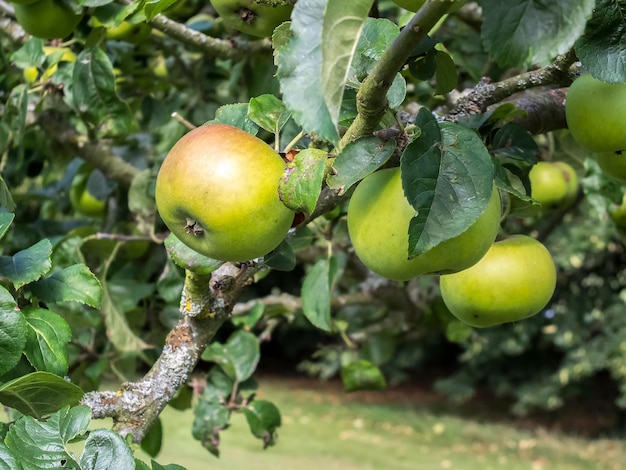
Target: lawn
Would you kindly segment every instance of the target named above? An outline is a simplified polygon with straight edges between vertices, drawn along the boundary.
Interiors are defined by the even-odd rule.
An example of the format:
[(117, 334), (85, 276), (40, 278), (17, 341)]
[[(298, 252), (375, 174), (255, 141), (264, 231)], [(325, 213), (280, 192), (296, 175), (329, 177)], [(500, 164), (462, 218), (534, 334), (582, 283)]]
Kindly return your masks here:
[(615, 438), (589, 439), (547, 430), (543, 427), (485, 420), (456, 413), (454, 407), (442, 406), (429, 395), (408, 400), (406, 396), (384, 395), (388, 402), (384, 403), (371, 394), (344, 394), (338, 387), (331, 385), (322, 386), (306, 380), (289, 380), (265, 377), (260, 380), (261, 386), (258, 397), (274, 401), (281, 409), (283, 420), (278, 444), (264, 451), (260, 441), (250, 435), (244, 417), (236, 414), (230, 428), (221, 433), (221, 457), (217, 459), (204, 450), (191, 436), (190, 427), (193, 416), (190, 411), (184, 412), (168, 409), (163, 413), (164, 445), (156, 460), (161, 464), (176, 463), (190, 470), (272, 470), (276, 469), (313, 470), (433, 470), (437, 469), (486, 470), (493, 469), (524, 470), (626, 469), (626, 441)]

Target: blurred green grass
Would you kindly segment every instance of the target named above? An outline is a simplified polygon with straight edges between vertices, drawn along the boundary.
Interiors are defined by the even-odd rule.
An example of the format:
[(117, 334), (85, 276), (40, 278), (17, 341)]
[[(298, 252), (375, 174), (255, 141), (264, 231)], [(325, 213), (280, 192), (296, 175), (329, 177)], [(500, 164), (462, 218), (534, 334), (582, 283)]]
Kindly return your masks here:
[[(281, 410), (283, 421), (277, 445), (262, 451), (262, 442), (252, 436), (242, 415), (234, 414), (231, 427), (221, 433), (221, 458), (212, 457), (191, 435), (192, 411), (181, 412), (168, 408), (163, 412), (164, 438), (163, 448), (155, 460), (161, 464), (176, 463), (190, 470), (276, 470), (280, 469), (315, 470), (433, 470), (438, 469), (481, 470), (499, 469), (514, 470), (618, 470), (626, 468), (626, 442), (616, 438), (590, 439), (549, 431), (537, 426), (520, 427), (515, 424), (461, 416), (454, 413), (454, 408), (433, 402), (416, 400), (382, 403), (378, 400), (361, 400), (359, 395), (347, 395), (336, 387), (316, 386), (312, 382), (263, 377), (257, 397), (273, 401)], [(137, 456), (149, 462), (149, 457), (138, 451)], [(386, 395), (387, 399), (395, 400), (393, 395)]]

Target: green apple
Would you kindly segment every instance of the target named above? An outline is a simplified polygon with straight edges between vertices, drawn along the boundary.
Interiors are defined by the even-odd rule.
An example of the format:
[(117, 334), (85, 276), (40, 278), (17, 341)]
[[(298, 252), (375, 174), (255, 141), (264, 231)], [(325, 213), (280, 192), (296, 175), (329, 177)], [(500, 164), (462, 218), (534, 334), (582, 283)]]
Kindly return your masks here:
[(565, 162), (560, 161), (553, 162), (551, 163), (561, 169), (566, 185), (567, 189), (565, 197), (563, 201), (563, 205), (568, 205), (572, 203), (576, 198), (578, 194), (579, 188), (579, 183), (577, 174), (575, 170), (572, 166)]
[(594, 157), (602, 170), (606, 175), (622, 181), (626, 181), (626, 152), (619, 150), (614, 152), (603, 152), (595, 154)]
[(266, 143), (254, 136), (236, 127), (224, 124), (211, 124), (199, 127), (186, 134), (174, 145), (166, 157), (158, 173), (155, 192), (157, 208), (164, 222), (176, 237), (192, 249), (210, 258), (226, 261), (245, 261), (263, 256), (278, 246), (287, 234), (295, 214), (283, 204), (278, 195), (278, 184), (286, 166), (282, 158)]
[(57, 38), (61, 39), (70, 35), (81, 20), (83, 14), (77, 14), (65, 8), (62, 3), (57, 0), (37, 0), (36, 2), (27, 4), (15, 4), (14, 10), (17, 21), (24, 29), (28, 33), (36, 37), (50, 39)]
[(415, 211), (404, 195), (399, 168), (391, 168), (378, 171), (366, 177), (356, 188), (349, 203), (347, 220), (349, 235), (357, 256), (370, 270), (390, 279), (402, 281), (426, 274), (457, 272), (466, 268), (477, 262), (483, 256), (494, 241), (499, 229), (501, 212), (499, 192), (494, 188), (491, 198), (485, 211), (471, 227), (462, 234), (441, 243), (429, 251), (408, 260), (408, 228)]
[(290, 19), (291, 12), (293, 9), (293, 4), (289, 4), (274, 6), (266, 5), (258, 3), (254, 0), (211, 0), (211, 4), (222, 19), (226, 26), (247, 34), (258, 37), (270, 37), (277, 26)]
[(516, 321), (536, 315), (547, 305), (553, 294), (556, 284), (556, 267), (548, 250), (538, 241), (526, 235), (516, 235), (507, 239), (494, 243), (482, 259), (468, 269), (456, 273), (440, 276), (441, 295), (452, 314), (464, 323), (476, 327), (486, 327)]
[(626, 150), (626, 120), (623, 115), (626, 104), (626, 83), (608, 83), (597, 79), (588, 74), (583, 74), (572, 83), (567, 94), (565, 108), (567, 124), (574, 139), (582, 146), (593, 152), (611, 152), (621, 150)]
[(568, 193), (568, 185), (563, 175), (562, 169), (551, 162), (537, 162), (531, 169), (528, 176), (530, 181), (531, 189), (531, 197), (545, 207), (552, 208), (560, 206)]
[(92, 217), (100, 217), (105, 213), (106, 207), (106, 201), (97, 198), (88, 191), (87, 185), (92, 169), (89, 165), (83, 165), (79, 170), (73, 180), (69, 192), (70, 201), (74, 210), (80, 214)]

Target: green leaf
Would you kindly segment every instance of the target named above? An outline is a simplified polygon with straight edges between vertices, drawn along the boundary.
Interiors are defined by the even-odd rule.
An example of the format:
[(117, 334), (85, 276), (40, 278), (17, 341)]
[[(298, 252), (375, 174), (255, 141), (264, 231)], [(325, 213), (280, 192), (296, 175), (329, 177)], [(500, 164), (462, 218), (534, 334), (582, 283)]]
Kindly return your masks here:
[(2, 440), (0, 440), (0, 470), (22, 470), (23, 467), (21, 466), (15, 456), (11, 452)]
[(295, 254), (290, 244), (285, 239), (280, 245), (264, 258), (263, 264), (269, 268), (281, 271), (291, 271), (295, 268), (297, 263)]
[(462, 343), (466, 341), (471, 335), (473, 331), (472, 327), (460, 321), (456, 320), (451, 320), (446, 326), (445, 336), (447, 340), (453, 343)]
[(147, 21), (151, 20), (157, 15), (161, 13), (171, 6), (181, 0), (146, 0), (144, 7), (144, 11)]
[(87, 431), (91, 416), (91, 410), (85, 406), (78, 406), (73, 408), (65, 407), (52, 415), (45, 421), (39, 421), (29, 416), (20, 417), (10, 428), (5, 439), (6, 445), (15, 455), (19, 455), (21, 463), (25, 469), (57, 469), (62, 467), (68, 469), (84, 470), (91, 467), (79, 466), (67, 448), (69, 442), (78, 436), (84, 435)]
[(202, 255), (181, 242), (174, 234), (170, 233), (166, 239), (164, 244), (168, 254), (174, 263), (182, 268), (187, 269), (198, 274), (210, 274), (222, 265), (224, 261), (215, 260)]
[[(284, 102), (291, 111), (296, 122), (300, 124), (306, 133), (312, 133), (332, 143), (337, 144), (339, 140), (339, 135), (336, 118), (330, 112), (325, 98), (321, 72), (323, 65), (324, 58), (322, 54), (322, 37), (325, 21), (326, 0), (300, 0), (296, 4), (292, 13), (292, 38), (275, 52), (275, 60), (277, 67), (277, 74), (280, 84)], [(306, 84), (306, 93), (303, 93), (303, 84)]]
[(532, 164), (536, 162), (539, 152), (539, 148), (535, 140), (526, 129), (514, 122), (509, 122), (497, 130), (491, 143), (492, 152), (497, 155), (502, 156)]
[(11, 61), (15, 63), (15, 65), (21, 68), (34, 67), (38, 67), (44, 64), (46, 58), (43, 47), (44, 41), (40, 38), (31, 37), (24, 45), (11, 54)]
[(134, 459), (133, 454), (129, 446), (119, 434), (111, 430), (103, 429), (97, 429), (90, 432), (85, 444), (85, 448), (80, 460), (80, 466), (81, 470), (90, 470), (111, 469), (115, 468), (124, 469), (130, 469), (134, 468)]
[(348, 2), (344, 0), (328, 0), (324, 14), (322, 30), (321, 53), (322, 58), (321, 65), (321, 82), (324, 99), (332, 121), (336, 125), (338, 121), (345, 87), (354, 53), (365, 22), (374, 0), (352, 0)]
[(57, 411), (64, 407), (77, 405), (84, 393), (81, 388), (52, 373), (39, 371), (28, 374), (6, 383), (0, 386), (0, 402), (7, 406), (15, 409), (26, 415), (39, 419)]
[(257, 365), (260, 358), (260, 348), (258, 338), (253, 334), (243, 330), (238, 330), (230, 336), (226, 344), (217, 343), (213, 343), (206, 348), (201, 357), (203, 360), (217, 363), (229, 377), (237, 382), (242, 382), (250, 377), (253, 373)]
[(154, 196), (151, 192), (153, 189), (154, 179), (152, 169), (146, 169), (137, 174), (132, 181), (128, 193), (128, 207), (131, 212), (138, 214), (144, 217), (153, 217), (156, 213), (156, 205)]
[(264, 449), (275, 444), (277, 436), (276, 429), (281, 426), (281, 417), (280, 412), (274, 404), (268, 401), (260, 400), (255, 400), (243, 409), (247, 421), (251, 432), (256, 437), (263, 440), (264, 445)]
[(234, 325), (239, 327), (243, 325), (248, 329), (252, 329), (258, 322), (262, 317), (265, 311), (265, 305), (261, 302), (256, 302), (252, 309), (245, 315), (241, 316), (234, 316), (231, 320)]
[(578, 38), (574, 46), (576, 54), (586, 71), (596, 78), (604, 81), (622, 83), (626, 81), (626, 4), (612, 0), (598, 0), (591, 18), (587, 23), (584, 34)]
[(325, 331), (332, 331), (331, 314), (331, 305), (332, 289), (338, 270), (336, 257), (319, 259), (310, 269), (307, 273), (302, 284), (302, 309), (305, 316), (313, 325)]
[(2, 239), (11, 225), (14, 219), (15, 214), (11, 212), (0, 211), (0, 239)]
[[(489, 153), (480, 139), (474, 131), (453, 123), (444, 123), (439, 125), (442, 141), (437, 143), (433, 124), (431, 119), (425, 128), (423, 126), (421, 136), (406, 148), (401, 161), (402, 183), (405, 194), (410, 204), (417, 210), (417, 215), (411, 220), (409, 228), (409, 257), (414, 257), (429, 250), (444, 241), (459, 235), (469, 228), (483, 213), (489, 202), (493, 188), (494, 167)], [(428, 112), (420, 113), (417, 118), (425, 117)]]
[(69, 326), (63, 318), (52, 311), (40, 308), (30, 307), (22, 310), (28, 324), (27, 337), (24, 353), (32, 366), (39, 371), (44, 371), (63, 376), (67, 374), (68, 366), (67, 343), (71, 340), (72, 334)]
[(194, 411), (195, 416), (192, 428), (192, 436), (197, 440), (213, 455), (219, 456), (219, 442), (220, 444), (219, 431), (227, 427), (231, 413), (227, 406), (217, 401), (209, 401), (201, 400), (196, 407)]
[(250, 100), (248, 107), (248, 117), (256, 124), (270, 133), (277, 134), (288, 121), (291, 115), (282, 101), (273, 95), (269, 94), (264, 94)]
[[(0, 175), (0, 206), (10, 213), (15, 212), (16, 206), (6, 181)], [(5, 220), (7, 216), (3, 216), (3, 220)], [(0, 235), (0, 237), (4, 235), (4, 231)], [(0, 223), (4, 224), (4, 222), (0, 222)], [(0, 149), (1, 151), (1, 144)]]
[(327, 184), (334, 189), (338, 189), (340, 194), (344, 194), (347, 191), (356, 183), (380, 167), (389, 160), (395, 149), (395, 140), (391, 140), (384, 142), (376, 136), (369, 136), (350, 143), (344, 147), (336, 158), (333, 165), (334, 173), (327, 177)]
[(4, 287), (0, 286), (0, 356), (2, 359), (0, 362), (0, 375), (4, 374), (13, 368), (19, 361), (26, 343), (27, 325), (23, 314), (19, 309), (13, 297)]
[(48, 239), (43, 239), (28, 248), (20, 251), (12, 256), (0, 256), (0, 274), (8, 279), (14, 286), (17, 289), (40, 278), (51, 269), (51, 259), (52, 245)]
[(366, 360), (359, 360), (342, 366), (341, 372), (341, 376), (344, 387), (346, 391), (350, 392), (362, 390), (384, 390), (386, 387), (386, 381), (379, 368)]
[(86, 265), (82, 264), (77, 264), (68, 267), (49, 276), (33, 283), (29, 287), (31, 292), (41, 300), (45, 302), (51, 303), (73, 301), (79, 302), (95, 308), (99, 307), (101, 302), (103, 290), (100, 282), (96, 276), (92, 273)]
[(206, 124), (220, 123), (232, 125), (245, 131), (252, 135), (257, 135), (259, 130), (258, 126), (248, 115), (248, 103), (235, 103), (221, 106), (216, 112), (214, 119), (207, 122)]
[(133, 125), (133, 119), (129, 105), (121, 100), (117, 93), (112, 64), (104, 50), (98, 47), (85, 49), (78, 54), (73, 70), (72, 85), (72, 97), (73, 105), (80, 115), (103, 135), (125, 135), (131, 132)]
[(319, 149), (304, 149), (297, 154), (292, 162), (287, 163), (287, 168), (283, 174), (278, 187), (280, 197), (284, 204), (291, 209), (297, 212), (302, 212), (306, 214), (311, 214), (314, 210), (322, 188), (325, 170), (325, 166), (328, 161), (328, 153)]
[(532, 63), (545, 64), (559, 54), (563, 54), (573, 46), (574, 42), (583, 32), (587, 21), (595, 4), (595, 0), (509, 0), (505, 2), (498, 0), (478, 0), (483, 10), (482, 36), (485, 47), (498, 64), (503, 67), (524, 65)]
[(435, 79), (436, 83), (436, 94), (445, 94), (453, 90), (457, 85), (458, 78), (457, 77), (456, 65), (450, 55), (445, 52), (437, 50), (435, 53), (436, 71)]

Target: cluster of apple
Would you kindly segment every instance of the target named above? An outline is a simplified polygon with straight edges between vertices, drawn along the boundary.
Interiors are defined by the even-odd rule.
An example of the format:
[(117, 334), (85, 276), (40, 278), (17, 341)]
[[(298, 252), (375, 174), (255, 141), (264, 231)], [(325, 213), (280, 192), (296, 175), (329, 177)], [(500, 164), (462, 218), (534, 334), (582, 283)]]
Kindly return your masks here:
[(577, 78), (571, 85), (567, 95), (565, 108), (568, 127), (573, 138), (583, 147), (592, 152), (602, 170), (609, 176), (626, 181), (626, 120), (623, 116), (626, 103), (626, 83), (608, 83), (595, 78), (587, 72)]
[(58, 0), (10, 0), (14, 5), (15, 16), (18, 22), (24, 29), (28, 33), (34, 36), (47, 39), (64, 38), (71, 34), (80, 21), (83, 15), (74, 12), (66, 8), (62, 2)]
[[(500, 227), (501, 205), (499, 191), (494, 186), (486, 210), (468, 230), (421, 255), (407, 260), (408, 225), (415, 212), (403, 194), (399, 168), (379, 170), (363, 179), (352, 195), (348, 209), (348, 230), (356, 254), (369, 269), (392, 280), (407, 280), (421, 275), (441, 274), (442, 296), (452, 313), (471, 326), (484, 327), (526, 318), (539, 312), (548, 302), (555, 288), (556, 270), (549, 252), (541, 243), (530, 237), (518, 236), (495, 242)], [(222, 124), (208, 124), (195, 129), (183, 136), (170, 150), (158, 172), (155, 193), (157, 207), (164, 222), (175, 236), (192, 249), (210, 258), (234, 262), (245, 261), (263, 256), (279, 245), (292, 225), (295, 214), (280, 201), (277, 184), (287, 166), (280, 155), (263, 141), (233, 126)]]

